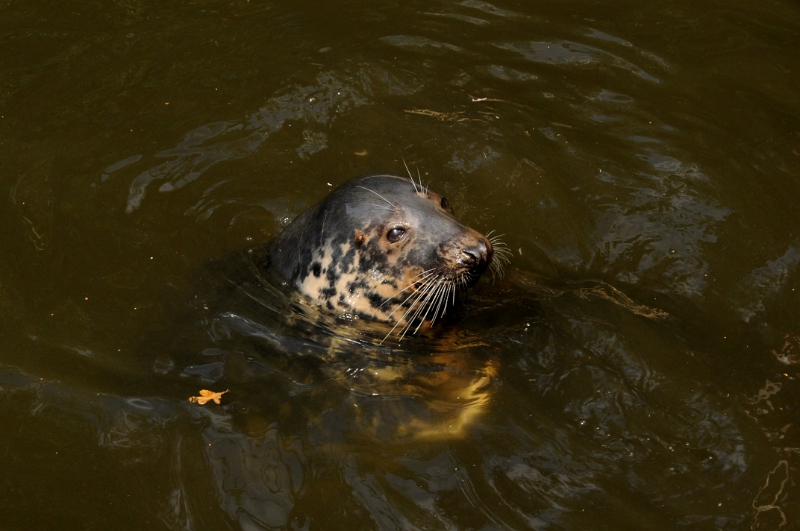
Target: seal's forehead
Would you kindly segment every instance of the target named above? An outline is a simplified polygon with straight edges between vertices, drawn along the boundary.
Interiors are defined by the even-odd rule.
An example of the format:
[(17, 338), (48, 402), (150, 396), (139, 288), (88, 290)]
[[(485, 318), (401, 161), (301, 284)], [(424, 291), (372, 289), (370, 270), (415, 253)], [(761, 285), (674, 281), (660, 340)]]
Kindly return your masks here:
[[(431, 202), (427, 195), (421, 192), (419, 185), (412, 183), (410, 178), (391, 175), (370, 175), (353, 179), (343, 184), (328, 196), (319, 206), (319, 210), (327, 217), (333, 216), (343, 220), (349, 219), (361, 229), (369, 225), (412, 220), (427, 216), (435, 215), (435, 202)], [(339, 224), (338, 228), (354, 228), (347, 224)], [(327, 233), (331, 233), (331, 224), (326, 224)]]
[(361, 205), (366, 208), (370, 205), (374, 205), (381, 210), (400, 207), (411, 208), (420, 207), (426, 196), (416, 193), (420, 188), (412, 183), (410, 179), (391, 175), (369, 175), (371, 176), (360, 177), (347, 182), (334, 191), (329, 197), (331, 201), (348, 203), (352, 206)]
[(358, 189), (368, 188), (379, 193), (396, 193), (404, 195), (415, 193), (421, 189), (420, 185), (415, 185), (410, 178), (387, 174), (383, 175), (370, 175), (355, 179), (347, 183)]
[[(345, 217), (366, 224), (397, 222), (405, 221), (410, 223), (423, 218), (428, 222), (435, 222), (439, 217), (452, 218), (452, 213), (441, 211), (439, 195), (416, 183), (412, 182), (410, 178), (386, 174), (378, 174), (359, 177), (345, 183), (335, 190), (324, 202), (324, 210), (340, 212)], [(326, 227), (330, 225), (331, 216), (329, 215)]]

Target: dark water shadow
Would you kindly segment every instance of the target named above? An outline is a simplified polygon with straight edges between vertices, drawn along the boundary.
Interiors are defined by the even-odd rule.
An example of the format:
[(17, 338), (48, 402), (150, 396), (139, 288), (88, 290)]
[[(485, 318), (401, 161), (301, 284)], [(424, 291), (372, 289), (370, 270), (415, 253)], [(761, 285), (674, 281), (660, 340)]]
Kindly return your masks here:
[[(750, 512), (721, 510), (717, 500), (740, 500), (756, 495), (741, 487), (752, 480), (748, 461), (764, 448), (754, 447), (753, 427), (739, 404), (703, 379), (692, 346), (676, 334), (677, 320), (666, 310), (642, 304), (602, 281), (554, 282), (516, 271), (499, 284), (481, 283), (451, 322), (437, 329), (438, 336), (411, 338), (397, 346), (378, 343), (386, 328), (360, 323), (330, 321), (258, 268), (258, 249), (208, 267), (162, 331), (155, 330), (140, 348), (152, 361), (148, 395), (102, 395), (53, 381), (42, 381), (7, 366), (2, 373), (3, 397), (27, 396), (32, 419), (54, 412), (92, 425), (97, 451), (114, 457), (120, 470), (132, 473), (157, 465), (159, 479), (173, 487), (148, 495), (148, 504), (167, 528), (191, 528), (209, 516), (202, 504), (210, 502), (241, 529), (310, 529), (325, 525), (356, 525), (381, 529), (478, 527), (504, 529), (588, 528), (598, 515), (612, 509), (624, 526), (664, 529), (723, 520), (735, 526), (745, 521)], [(453, 392), (479, 379), (489, 365), (493, 370), (474, 413), (457, 431), (442, 430), (442, 424), (470, 407)], [(197, 405), (186, 400), (200, 389), (228, 390), (220, 404)], [(654, 524), (643, 507), (662, 506), (664, 521)], [(432, 425), (440, 431), (433, 437), (426, 429)]]

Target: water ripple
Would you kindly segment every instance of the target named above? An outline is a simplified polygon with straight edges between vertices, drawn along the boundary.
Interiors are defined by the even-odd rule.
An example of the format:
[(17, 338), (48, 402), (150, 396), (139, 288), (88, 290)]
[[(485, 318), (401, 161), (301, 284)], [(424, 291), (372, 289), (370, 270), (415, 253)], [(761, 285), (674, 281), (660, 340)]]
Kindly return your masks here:
[(626, 70), (641, 78), (654, 83), (660, 83), (659, 79), (626, 60), (616, 55), (598, 48), (571, 41), (562, 41), (542, 42), (532, 41), (534, 42), (510, 43), (503, 43), (495, 44), (496, 47), (521, 54), (529, 61), (555, 65), (584, 66), (606, 64)]
[[(321, 124), (329, 124), (339, 114), (349, 109), (366, 104), (366, 100), (348, 83), (331, 74), (323, 73), (318, 75), (316, 84), (296, 88), (287, 94), (270, 99), (263, 108), (239, 121), (226, 121), (207, 124), (199, 127), (186, 134), (176, 147), (159, 152), (156, 157), (170, 160), (143, 172), (133, 179), (130, 185), (126, 211), (131, 213), (140, 207), (148, 187), (153, 181), (164, 180), (158, 191), (165, 192), (178, 189), (195, 180), (211, 167), (222, 162), (248, 156), (256, 151), (269, 136), (282, 128), (287, 121), (298, 120)], [(317, 138), (313, 147), (304, 148), (304, 153), (320, 149), (320, 143)]]

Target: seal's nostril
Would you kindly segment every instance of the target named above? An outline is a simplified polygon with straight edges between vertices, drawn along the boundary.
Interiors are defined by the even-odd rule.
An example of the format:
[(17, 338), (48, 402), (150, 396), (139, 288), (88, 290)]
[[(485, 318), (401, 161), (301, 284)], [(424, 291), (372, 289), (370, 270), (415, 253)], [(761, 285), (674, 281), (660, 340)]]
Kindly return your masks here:
[(471, 267), (481, 266), (487, 264), (491, 252), (488, 247), (486, 241), (482, 239), (478, 239), (472, 246), (461, 250), (462, 259), (465, 264)]
[(466, 264), (471, 266), (477, 264), (480, 258), (480, 254), (473, 249), (465, 249), (461, 251), (463, 259)]

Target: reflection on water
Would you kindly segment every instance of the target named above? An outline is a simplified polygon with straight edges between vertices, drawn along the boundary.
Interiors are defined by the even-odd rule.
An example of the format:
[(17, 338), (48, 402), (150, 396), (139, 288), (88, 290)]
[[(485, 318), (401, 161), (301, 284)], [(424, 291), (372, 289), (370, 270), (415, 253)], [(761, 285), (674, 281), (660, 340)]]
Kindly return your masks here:
[[(601, 64), (606, 62), (615, 67), (624, 69), (643, 79), (656, 83), (661, 81), (629, 62), (619, 57), (600, 49), (574, 42), (532, 42), (520, 44), (512, 43), (497, 44), (499, 48), (522, 54), (527, 60), (551, 64), (563, 64), (572, 66)], [(619, 40), (604, 34), (600, 38), (594, 32), (591, 36), (613, 41)], [(622, 41), (622, 45), (631, 45)]]
[(222, 508), (233, 521), (237, 521), (242, 529), (280, 528), (288, 524), (298, 490), (303, 486), (303, 469), (304, 459), (301, 442), (290, 439), (285, 440), (280, 436), (276, 423), (270, 424), (255, 434), (238, 432), (231, 424), (231, 418), (204, 410), (196, 411), (196, 416), (207, 421), (207, 426), (202, 433), (203, 440), (207, 444), (206, 457)]
[[(381, 530), (412, 526), (414, 522), (434, 522), (446, 528), (470, 525), (543, 528), (551, 524), (581, 527), (581, 508), (587, 505), (610, 510), (620, 504), (626, 515), (639, 511), (629, 494), (644, 491), (659, 505), (681, 514), (683, 524), (722, 517), (739, 524), (746, 519), (742, 512), (721, 515), (716, 506), (731, 494), (708, 495), (717, 487), (737, 484), (748, 472), (749, 451), (742, 428), (750, 408), (778, 393), (780, 386), (765, 390), (743, 410), (720, 391), (696, 380), (685, 362), (695, 356), (676, 334), (672, 315), (636, 303), (609, 285), (555, 286), (518, 273), (498, 286), (482, 285), (458, 321), (465, 330), (485, 326), (477, 337), (465, 337), (460, 350), (445, 357), (460, 356), (467, 366), (442, 365), (442, 356), (408, 355), (381, 346), (384, 356), (375, 355), (364, 342), (332, 350), (330, 337), (313, 332), (314, 324), (287, 323), (278, 308), (288, 304), (246, 282), (218, 303), (236, 313), (207, 306), (205, 328), (179, 331), (180, 343), (193, 349), (181, 349), (157, 372), (180, 387), (207, 387), (225, 381), (233, 401), (223, 406), (195, 406), (179, 396), (172, 399), (97, 397), (13, 372), (4, 374), (6, 392), (35, 394), (33, 416), (51, 407), (94, 424), (99, 447), (114, 454), (120, 466), (135, 468), (161, 454), (170, 454), (171, 492), (158, 502), (169, 526), (190, 526), (198, 520), (192, 499), (213, 487), (220, 509), (243, 529), (302, 527), (321, 518), (313, 503), (319, 480), (336, 494), (337, 503), (326, 506), (325, 521), (345, 526), (352, 520), (347, 507), (355, 507)], [(480, 411), (463, 430), (441, 431), (432, 439), (413, 427), (434, 417), (453, 418), (455, 409), (471, 407), (430, 385), (430, 371), (448, 370), (449, 385), (473, 381), (476, 361), (499, 353), (498, 374), (489, 393), (480, 396)], [(200, 458), (170, 424), (191, 424), (208, 472), (203, 485), (192, 484), (182, 463)], [(363, 378), (387, 369), (402, 376), (396, 377)], [(279, 334), (294, 328), (305, 332), (293, 337)], [(693, 506), (688, 516), (678, 508)], [(246, 317), (257, 314), (261, 324)], [(195, 361), (188, 366), (178, 356)]]
[[(790, 2), (646, 5), (459, 1), (407, 4), (210, 2), (197, 5), (5, 3), (0, 12), (0, 140), (5, 154), (0, 202), (0, 512), (5, 528), (234, 529), (790, 529), (800, 520), (798, 402), (800, 372), (798, 200), (800, 196), (800, 116), (796, 62), (800, 10)], [(404, 170), (404, 164), (447, 196), (462, 220), (479, 229), (502, 232), (514, 255), (511, 273), (500, 282), (481, 281), (455, 316), (429, 333), (382, 345), (383, 327), (321, 315), (258, 269), (242, 249), (259, 249), (287, 222), (338, 184), (359, 173)], [(188, 402), (201, 389), (227, 391), (220, 405)]]
[(765, 265), (752, 270), (747, 276), (740, 281), (737, 287), (738, 295), (734, 300), (741, 300), (737, 305), (737, 309), (744, 321), (749, 322), (758, 314), (764, 312), (767, 305), (786, 291), (792, 273), (800, 262), (800, 242), (793, 242), (782, 256), (770, 261)]
[[(351, 107), (365, 104), (365, 100), (335, 78), (328, 74), (319, 74), (316, 85), (295, 88), (292, 93), (271, 99), (264, 108), (246, 117), (240, 122), (222, 122), (207, 124), (189, 132), (175, 148), (160, 152), (155, 157), (172, 159), (138, 175), (131, 183), (126, 211), (132, 212), (139, 207), (144, 197), (147, 186), (155, 180), (167, 180), (158, 189), (163, 192), (178, 189), (195, 180), (207, 170), (218, 163), (247, 156), (257, 150), (270, 135), (281, 128), (288, 119), (328, 124), (332, 122), (336, 113), (346, 112)], [(298, 151), (312, 153), (319, 150), (313, 143), (319, 144), (320, 133), (303, 132), (307, 142)]]

